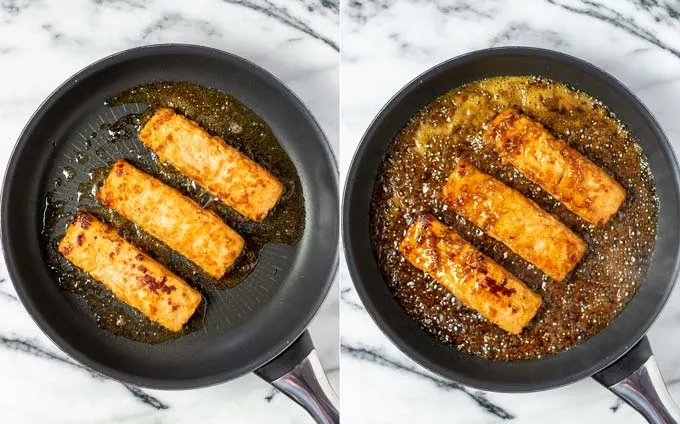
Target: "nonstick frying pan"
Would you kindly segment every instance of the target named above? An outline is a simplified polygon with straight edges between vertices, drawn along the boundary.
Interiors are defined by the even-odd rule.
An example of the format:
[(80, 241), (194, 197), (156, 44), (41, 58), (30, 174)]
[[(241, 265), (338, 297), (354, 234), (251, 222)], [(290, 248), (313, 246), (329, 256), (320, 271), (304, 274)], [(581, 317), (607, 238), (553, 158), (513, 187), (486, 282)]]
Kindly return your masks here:
[[(510, 47), (477, 51), (442, 63), (413, 80), (388, 102), (368, 128), (354, 156), (346, 182), (342, 212), (344, 248), (350, 273), (358, 293), (367, 310), (380, 328), (396, 346), (418, 363), (445, 378), (480, 389), (507, 392), (529, 392), (557, 387), (591, 376), (623, 398), (653, 422), (680, 422), (680, 411), (668, 395), (645, 334), (665, 303), (674, 285), (678, 271), (680, 238), (680, 188), (678, 166), (668, 141), (653, 117), (634, 95), (610, 75), (582, 60), (556, 52), (534, 48)], [(471, 81), (502, 75), (531, 75), (547, 77), (587, 92), (607, 105), (628, 127), (637, 138), (649, 160), (659, 200), (658, 235), (647, 277), (637, 293), (621, 313), (599, 334), (563, 353), (538, 359), (506, 362), (487, 360), (461, 352), (429, 335), (397, 303), (384, 280), (372, 250), (369, 229), (369, 212), (372, 192), (380, 164), (389, 145), (408, 120), (427, 103), (449, 90)]]
[[(3, 188), (1, 217), (4, 254), (10, 277), (23, 304), (41, 329), (64, 351), (78, 361), (112, 378), (139, 386), (162, 389), (186, 389), (224, 382), (252, 371), (273, 384), (306, 408), (318, 422), (338, 422), (337, 398), (330, 387), (305, 329), (326, 296), (337, 268), (339, 232), (337, 166), (324, 134), (299, 99), (271, 74), (244, 59), (215, 49), (186, 45), (158, 45), (131, 49), (103, 59), (76, 74), (49, 96), (28, 123), (18, 141), (8, 165)], [(80, 134), (88, 134), (104, 122), (113, 122), (127, 111), (106, 106), (104, 101), (120, 92), (142, 84), (160, 81), (189, 81), (234, 95), (266, 122), (295, 165), (301, 181), (306, 211), (305, 231), (295, 246), (266, 245), (254, 270), (243, 282), (231, 289), (207, 289), (208, 306), (203, 329), (161, 344), (145, 344), (114, 335), (99, 328), (79, 297), (60, 290), (45, 261), (40, 235), (46, 190), (75, 148), (83, 144)], [(113, 159), (124, 155), (136, 161), (149, 160), (149, 154), (140, 143), (128, 143), (123, 147), (100, 141), (91, 151), (102, 149)]]

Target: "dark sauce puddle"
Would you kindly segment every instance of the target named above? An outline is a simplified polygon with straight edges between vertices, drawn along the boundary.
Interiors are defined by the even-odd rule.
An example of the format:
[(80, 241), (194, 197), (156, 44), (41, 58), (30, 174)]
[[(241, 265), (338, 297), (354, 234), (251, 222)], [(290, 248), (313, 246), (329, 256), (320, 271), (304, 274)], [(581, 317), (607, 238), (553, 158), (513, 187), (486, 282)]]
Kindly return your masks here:
[[(163, 342), (202, 328), (206, 307), (206, 288), (228, 289), (243, 281), (256, 265), (261, 248), (268, 243), (295, 244), (303, 234), (305, 219), (304, 202), (300, 180), (293, 163), (278, 142), (267, 124), (253, 112), (233, 97), (217, 90), (186, 82), (162, 82), (137, 87), (119, 94), (106, 103), (111, 107), (127, 104), (145, 104), (150, 106), (146, 112), (127, 114), (113, 123), (104, 123), (84, 141), (84, 148), (74, 153), (73, 158), (50, 183), (55, 188), (46, 195), (42, 234), (49, 264), (61, 288), (81, 296), (94, 314), (100, 327), (133, 340), (149, 343)], [(161, 180), (216, 213), (245, 239), (246, 245), (242, 254), (223, 278), (217, 280), (129, 221), (99, 203), (94, 195), (108, 174), (112, 161), (124, 157), (139, 168)], [(181, 332), (174, 333), (151, 321), (139, 312), (116, 299), (103, 285), (69, 263), (56, 250), (76, 207), (87, 210), (114, 227), (127, 240), (149, 254), (204, 294), (204, 300)], [(285, 190), (281, 200), (263, 221), (255, 223), (240, 215), (172, 167), (159, 161), (155, 154), (142, 146), (137, 135), (143, 122), (158, 107), (170, 107), (197, 122), (212, 134), (218, 136), (263, 166), (284, 184)], [(82, 170), (87, 170), (87, 182), (80, 184), (74, 197), (63, 201), (58, 194), (65, 182), (75, 179)], [(120, 145), (134, 146), (121, 156)], [(103, 162), (109, 165), (96, 167)]]
[[(644, 281), (656, 238), (658, 205), (653, 179), (645, 156), (634, 138), (616, 118), (596, 99), (556, 82), (533, 77), (498, 77), (471, 83), (449, 92), (431, 102), (412, 118), (396, 138), (386, 156), (374, 188), (371, 216), (371, 234), (374, 251), (390, 288), (404, 309), (431, 334), (465, 352), (490, 359), (504, 360), (529, 359), (564, 351), (601, 331), (626, 305)], [(439, 197), (442, 186), (460, 158), (466, 158), (481, 169), (520, 191), (557, 216), (588, 243), (588, 252), (569, 277), (560, 283), (552, 280), (443, 204)], [(534, 321), (519, 335), (510, 335), (484, 319), (476, 312), (466, 307), (427, 275), (409, 264), (396, 250), (406, 229), (419, 212), (429, 211), (454, 228), (466, 239), (503, 266), (542, 296), (543, 304)], [(487, 122), (502, 109), (512, 105), (540, 122), (557, 137), (565, 140), (611, 174), (627, 189), (627, 201), (605, 227), (595, 228), (574, 215), (534, 184), (525, 179), (510, 166), (503, 165), (493, 149), (484, 145), (481, 135)]]

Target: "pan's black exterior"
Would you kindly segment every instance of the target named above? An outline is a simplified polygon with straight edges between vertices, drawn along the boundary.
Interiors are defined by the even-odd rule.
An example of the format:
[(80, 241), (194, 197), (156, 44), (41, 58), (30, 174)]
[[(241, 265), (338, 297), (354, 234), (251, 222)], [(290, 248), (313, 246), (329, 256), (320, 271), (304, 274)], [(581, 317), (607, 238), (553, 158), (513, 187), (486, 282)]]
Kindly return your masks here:
[[(301, 335), (324, 299), (336, 271), (339, 233), (337, 169), (333, 155), (323, 133), (299, 99), (271, 74), (243, 59), (219, 50), (187, 45), (159, 45), (133, 49), (111, 56), (84, 69), (55, 91), (40, 107), (21, 134), (8, 165), (3, 187), (1, 216), (3, 249), (9, 275), (22, 302), (41, 329), (70, 356), (95, 370), (122, 381), (145, 387), (168, 389), (192, 388), (222, 382), (254, 370), (276, 357)], [(221, 303), (208, 304), (205, 328), (175, 340), (155, 345), (134, 342), (99, 329), (90, 313), (83, 313), (82, 302), (77, 297), (59, 290), (42, 257), (40, 232), (44, 199), (45, 174), (73, 133), (95, 111), (102, 109), (107, 98), (143, 83), (168, 80), (194, 82), (232, 94), (266, 121), (296, 167), (302, 183), (306, 210), (306, 226), (302, 238), (294, 247), (278, 247), (279, 273), (258, 274), (257, 269), (275, 256), (266, 248), (255, 271), (236, 288), (224, 291)], [(237, 300), (249, 296), (249, 309)]]
[[(343, 240), (348, 267), (359, 296), (376, 323), (397, 347), (420, 364), (446, 378), (480, 389), (509, 392), (535, 391), (560, 386), (592, 375), (620, 358), (641, 339), (660, 311), (669, 295), (678, 274), (680, 238), (680, 187), (677, 163), (666, 137), (649, 112), (632, 93), (610, 75), (585, 62), (570, 56), (546, 50), (520, 47), (511, 47), (477, 51), (440, 64), (413, 80), (388, 102), (368, 128), (355, 154), (347, 179), (342, 210)], [(428, 102), (447, 91), (470, 81), (501, 75), (531, 75), (548, 77), (589, 93), (600, 100), (623, 121), (637, 138), (649, 160), (660, 202), (657, 241), (646, 280), (632, 300), (617, 318), (599, 334), (563, 353), (533, 360), (507, 362), (486, 360), (460, 352), (448, 345), (443, 344), (420, 328), (417, 322), (408, 316), (392, 296), (379, 269), (370, 243), (369, 222), (370, 199), (379, 166), (388, 146), (407, 121)]]

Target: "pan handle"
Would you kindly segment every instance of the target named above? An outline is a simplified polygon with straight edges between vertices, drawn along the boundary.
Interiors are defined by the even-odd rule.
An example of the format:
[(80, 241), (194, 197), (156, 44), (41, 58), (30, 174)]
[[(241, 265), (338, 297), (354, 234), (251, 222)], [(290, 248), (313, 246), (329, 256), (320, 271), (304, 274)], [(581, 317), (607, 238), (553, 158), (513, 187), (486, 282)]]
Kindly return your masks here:
[(643, 415), (650, 424), (680, 424), (680, 410), (671, 397), (662, 378), (647, 337), (643, 337), (641, 341), (616, 362), (593, 376), (595, 380), (609, 389)]
[(267, 364), (255, 371), (255, 374), (267, 381), (303, 407), (314, 419), (318, 424), (339, 424), (339, 402), (337, 394), (333, 390), (323, 369), (320, 362), (309, 333), (306, 331), (282, 353)]

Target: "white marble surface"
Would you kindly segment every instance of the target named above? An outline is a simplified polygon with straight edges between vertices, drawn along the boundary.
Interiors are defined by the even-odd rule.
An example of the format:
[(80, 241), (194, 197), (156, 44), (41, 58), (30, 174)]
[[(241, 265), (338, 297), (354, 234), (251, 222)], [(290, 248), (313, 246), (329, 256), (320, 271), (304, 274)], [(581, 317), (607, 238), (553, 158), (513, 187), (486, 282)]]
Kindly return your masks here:
[[(549, 48), (580, 57), (610, 72), (639, 96), (657, 118), (676, 149), (680, 153), (680, 122), (677, 118), (680, 99), (680, 2), (674, 1), (610, 0), (606, 1), (564, 0), (509, 1), (501, 0), (417, 1), (395, 0), (366, 1), (343, 0), (341, 15), (342, 50), (341, 59), (341, 177), (345, 176), (352, 155), (363, 133), (382, 105), (404, 85), (419, 74), (440, 62), (463, 53), (492, 46), (521, 45)], [(362, 307), (343, 263), (341, 269), (341, 352), (343, 418), (346, 423), (450, 422), (471, 423), (492, 423), (510, 420), (520, 423), (591, 423), (645, 422), (634, 411), (592, 380), (587, 380), (559, 389), (535, 394), (513, 394), (483, 393), (448, 383), (422, 369), (397, 350), (378, 329)], [(675, 398), (680, 400), (680, 346), (676, 341), (680, 328), (680, 290), (676, 290), (663, 313), (650, 331), (650, 338), (660, 366)]]
[[(193, 43), (219, 48), (250, 59), (282, 79), (307, 105), (320, 123), (337, 153), (338, 139), (338, 1), (232, 0), (153, 1), (141, 0), (0, 0), (0, 171), (2, 175), (17, 136), (35, 109), (52, 90), (71, 75), (94, 60), (133, 46), (170, 42)], [(71, 361), (40, 332), (17, 299), (4, 267), (0, 263), (0, 423), (225, 423), (304, 423), (311, 422), (302, 409), (251, 374), (230, 383), (199, 390), (171, 392), (134, 389), (92, 373)], [(323, 362), (336, 388), (338, 383), (338, 297), (337, 282), (310, 330)]]

